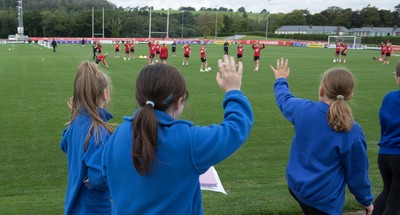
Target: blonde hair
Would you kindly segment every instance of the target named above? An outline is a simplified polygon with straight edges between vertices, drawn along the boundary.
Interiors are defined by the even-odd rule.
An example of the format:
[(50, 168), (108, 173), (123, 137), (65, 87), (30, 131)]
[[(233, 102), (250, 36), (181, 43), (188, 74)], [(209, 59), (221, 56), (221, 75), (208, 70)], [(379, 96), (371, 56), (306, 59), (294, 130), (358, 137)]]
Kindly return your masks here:
[[(91, 136), (91, 133), (93, 130), (96, 144), (98, 144), (99, 140), (98, 138), (99, 136), (98, 132), (100, 127), (104, 127), (108, 132), (113, 133), (113, 129), (112, 125), (104, 121), (99, 115), (99, 108), (107, 106), (110, 100), (111, 85), (111, 81), (107, 75), (98, 69), (97, 65), (93, 63), (88, 61), (83, 61), (78, 67), (74, 83), (74, 88), (73, 105), (71, 118), (71, 122), (83, 111), (87, 111), (88, 115), (91, 117), (92, 123), (84, 141), (84, 150), (86, 151), (88, 142)], [(105, 91), (107, 91), (107, 98), (104, 98)]]
[(328, 115), (327, 113), (328, 122), (331, 128), (337, 131), (347, 131), (351, 130), (354, 121), (351, 108), (346, 101), (351, 99), (355, 86), (355, 79), (353, 75), (348, 69), (340, 67), (330, 69), (325, 72), (321, 82), (321, 87), (325, 95), (332, 101), (329, 108)]

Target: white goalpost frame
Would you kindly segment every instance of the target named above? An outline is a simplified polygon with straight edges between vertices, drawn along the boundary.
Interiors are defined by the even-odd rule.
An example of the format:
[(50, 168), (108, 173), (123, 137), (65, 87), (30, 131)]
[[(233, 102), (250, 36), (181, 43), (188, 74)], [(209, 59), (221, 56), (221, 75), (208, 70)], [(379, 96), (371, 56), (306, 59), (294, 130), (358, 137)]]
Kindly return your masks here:
[(152, 21), (151, 23), (152, 19), (151, 17), (152, 15), (152, 6), (150, 6), (149, 9), (149, 38), (151, 38), (152, 34), (155, 33), (166, 34), (166, 37), (169, 38), (169, 14), (170, 8), (168, 8), (167, 15), (167, 23), (166, 32), (156, 32), (152, 31)]
[(92, 7), (92, 38), (95, 38), (95, 36), (102, 36), (102, 38), (105, 38), (105, 31), (104, 18), (105, 20), (104, 15), (104, 6), (102, 9), (102, 33), (95, 33), (94, 27), (95, 23), (94, 7)]
[(353, 36), (341, 36), (332, 35), (328, 36), (328, 42), (327, 47), (330, 48), (335, 48), (335, 45), (336, 41), (340, 42), (344, 40), (349, 47), (349, 48), (354, 49), (361, 49), (361, 37)]

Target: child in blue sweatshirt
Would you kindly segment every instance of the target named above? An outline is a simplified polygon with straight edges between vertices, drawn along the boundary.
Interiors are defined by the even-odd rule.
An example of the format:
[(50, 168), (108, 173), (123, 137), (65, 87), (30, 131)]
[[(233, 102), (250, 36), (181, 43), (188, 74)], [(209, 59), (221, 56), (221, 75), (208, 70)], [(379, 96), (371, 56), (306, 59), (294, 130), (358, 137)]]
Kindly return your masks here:
[[(384, 97), (379, 114), (381, 129), (381, 139), (379, 143), (380, 149), (378, 159), (378, 164), (383, 181), (383, 190), (377, 198), (376, 197), (374, 215), (389, 215), (393, 214), (400, 215), (400, 116), (399, 112), (400, 102), (400, 90), (390, 92)], [(396, 83), (400, 86), (400, 63), (396, 65), (396, 70), (394, 73)]]
[(305, 214), (318, 214), (341, 215), (344, 204), (346, 184), (357, 200), (366, 210), (368, 215), (373, 211), (371, 188), (368, 172), (369, 165), (366, 150), (365, 138), (359, 124), (354, 121), (350, 108), (346, 102), (351, 99), (355, 85), (355, 79), (349, 71), (343, 68), (334, 68), (327, 71), (322, 79), (319, 91), (319, 102), (297, 98), (290, 92), (287, 80), (290, 72), (287, 59), (280, 58), (277, 62), (277, 68), (270, 66), (275, 75), (276, 81), (274, 86), (276, 101), (285, 118), (293, 124), (295, 132), (292, 142), (289, 161), (287, 167), (286, 175), (290, 193), (298, 202)]
[(86, 61), (80, 64), (77, 71), (74, 86), (74, 96), (70, 100), (68, 104), (72, 111), (71, 120), (68, 127), (64, 130), (60, 144), (62, 151), (67, 154), (68, 162), (68, 183), (64, 208), (64, 214), (111, 214), (111, 207), (110, 196), (106, 182), (102, 176), (101, 157), (105, 144), (114, 130), (107, 121), (112, 118), (112, 115), (104, 109), (108, 104), (110, 100), (110, 81), (107, 75), (100, 71), (96, 64)]
[(102, 161), (105, 175), (111, 193), (113, 214), (138, 214), (145, 215), (168, 214), (203, 214), (199, 176), (212, 166), (220, 162), (236, 151), (246, 141), (253, 124), (253, 114), (249, 101), (240, 90), (242, 75), (242, 65), (240, 61), (237, 72), (234, 57), (225, 56), (224, 64), (219, 60), (219, 72), (216, 77), (218, 85), (225, 93), (225, 98), (223, 102), (224, 118), (221, 123), (203, 127), (194, 125), (189, 121), (177, 119), (181, 116), (188, 93), (184, 78), (176, 68), (163, 64), (149, 65), (142, 69), (136, 80), (136, 99), (140, 108), (130, 117), (126, 117), (124, 122), (116, 129), (105, 148)]

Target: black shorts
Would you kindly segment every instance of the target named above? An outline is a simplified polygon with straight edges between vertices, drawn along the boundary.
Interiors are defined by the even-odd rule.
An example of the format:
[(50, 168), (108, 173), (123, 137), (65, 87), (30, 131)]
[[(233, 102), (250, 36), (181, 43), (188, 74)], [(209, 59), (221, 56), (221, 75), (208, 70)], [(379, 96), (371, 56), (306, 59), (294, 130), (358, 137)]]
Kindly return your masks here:
[(115, 52), (119, 52), (120, 50), (119, 49), (115, 49)]
[(187, 55), (184, 55), (184, 58), (189, 58), (191, 56)]
[(125, 50), (125, 53), (128, 54), (129, 54), (129, 50)]
[(165, 57), (161, 58), (160, 56), (160, 60), (167, 60), (167, 58)]
[(100, 52), (103, 50), (99, 49), (97, 51), (98, 53), (102, 53)]
[(336, 54), (339, 55), (340, 53), (340, 51), (336, 51)]
[(242, 58), (243, 56), (244, 55), (238, 54), (237, 53), (237, 58)]
[(153, 59), (155, 55), (154, 54), (150, 54), (149, 58), (150, 57), (152, 59)]
[(259, 56), (254, 56), (254, 61), (257, 61), (261, 58)]
[(347, 51), (345, 52), (342, 51), (341, 54), (342, 56), (346, 56), (347, 55)]
[(391, 53), (386, 53), (386, 57), (390, 57), (391, 55)]
[(204, 58), (200, 58), (201, 62), (206, 62), (207, 61), (205, 57)]
[(174, 47), (172, 47), (172, 52), (176, 52), (176, 48)]
[(385, 55), (385, 52), (381, 52), (381, 55)]
[(159, 55), (161, 53), (157, 51), (156, 54)]
[(96, 65), (97, 63), (98, 65), (101, 60), (100, 59), (96, 59), (95, 61)]
[(130, 49), (130, 52), (134, 53), (135, 50), (134, 49)]

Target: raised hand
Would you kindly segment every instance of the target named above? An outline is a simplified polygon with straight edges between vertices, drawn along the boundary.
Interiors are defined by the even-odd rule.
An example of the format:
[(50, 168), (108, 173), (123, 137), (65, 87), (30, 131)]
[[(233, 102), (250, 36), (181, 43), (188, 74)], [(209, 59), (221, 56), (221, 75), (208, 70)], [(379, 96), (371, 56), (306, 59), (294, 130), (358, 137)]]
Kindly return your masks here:
[(242, 76), (243, 66), (242, 62), (238, 62), (237, 72), (236, 69), (236, 65), (235, 61), (233, 57), (228, 57), (228, 55), (224, 55), (224, 61), (223, 63), (221, 59), (218, 60), (218, 64), (219, 70), (216, 77), (216, 80), (220, 88), (225, 92), (227, 92), (231, 90), (240, 90), (241, 85), (242, 81)]
[(283, 57), (281, 59), (277, 59), (277, 63), (276, 70), (271, 64), (270, 67), (275, 75), (275, 77), (276, 79), (283, 78), (287, 79), (289, 76), (290, 72), (290, 68), (288, 66), (288, 59), (285, 60)]

